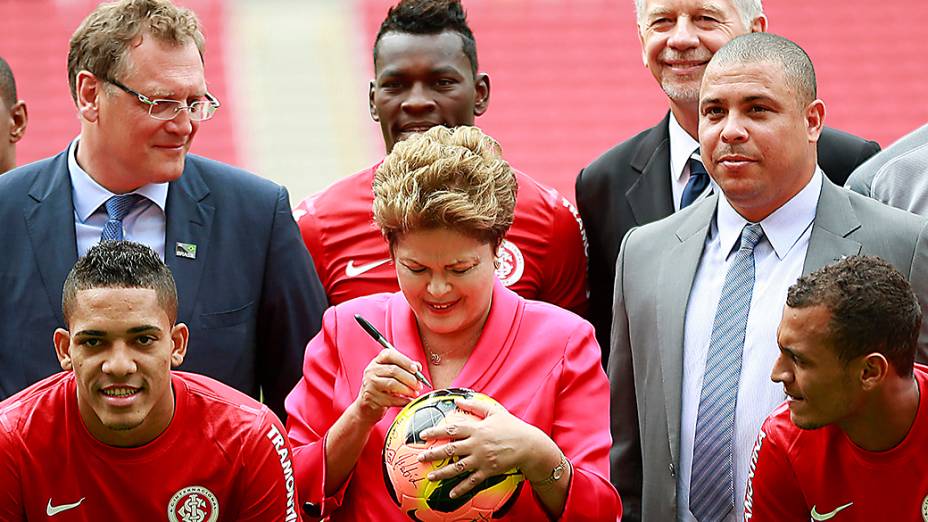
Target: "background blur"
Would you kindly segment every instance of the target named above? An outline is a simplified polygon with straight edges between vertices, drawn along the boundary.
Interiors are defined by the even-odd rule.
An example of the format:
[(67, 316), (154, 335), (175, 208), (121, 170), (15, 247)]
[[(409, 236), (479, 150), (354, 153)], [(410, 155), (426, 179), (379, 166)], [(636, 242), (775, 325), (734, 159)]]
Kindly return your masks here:
[[(207, 34), (206, 74), (211, 90), (224, 104), (215, 118), (201, 126), (192, 151), (246, 168), (289, 187), (292, 203), (376, 161), (384, 152), (379, 130), (368, 114), (367, 89), (372, 73), (371, 42), (392, 0), (178, 0), (198, 13)], [(501, 142), (509, 163), (573, 198), (573, 184), (578, 170), (611, 146), (660, 121), (667, 109), (665, 98), (641, 61), (632, 0), (463, 0), (478, 42), (480, 68), (491, 75), (491, 108), (476, 123)], [(827, 124), (879, 142), (884, 146), (928, 121), (928, 43), (919, 26), (928, 18), (928, 0), (765, 0), (770, 31), (797, 41), (810, 54), (818, 72), (819, 94), (827, 105)], [(97, 0), (0, 0), (0, 54), (13, 66), (20, 97), (28, 102), (30, 124), (17, 152), (20, 165), (59, 152), (80, 130), (68, 90), (66, 60), (69, 37)]]

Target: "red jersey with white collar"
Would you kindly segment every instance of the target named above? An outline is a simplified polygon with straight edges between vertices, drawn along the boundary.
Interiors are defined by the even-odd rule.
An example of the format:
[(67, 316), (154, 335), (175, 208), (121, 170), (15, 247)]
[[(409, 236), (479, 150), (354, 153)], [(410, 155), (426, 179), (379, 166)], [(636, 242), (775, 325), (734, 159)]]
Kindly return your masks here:
[(928, 521), (928, 396), (928, 376), (924, 367), (916, 365), (915, 376), (921, 393), (915, 421), (905, 439), (894, 448), (881, 452), (870, 452), (857, 447), (837, 426), (831, 425), (815, 430), (802, 430), (791, 423), (788, 405), (784, 403), (768, 417), (761, 429), (751, 458), (745, 502), (745, 521), (833, 520), (837, 522), (860, 521)]
[[(373, 197), (372, 183), (378, 164), (335, 183), (323, 191), (304, 199), (294, 210), (294, 215), (330, 303), (335, 305), (353, 298), (376, 293), (398, 291), (399, 287), (387, 243), (373, 221), (372, 207)], [(525, 174), (515, 171), (518, 187), (514, 221), (504, 240), (499, 257), (500, 265), (496, 273), (503, 284), (525, 298), (545, 301), (584, 315), (587, 303), (586, 274), (587, 262), (585, 237), (579, 215), (574, 206), (554, 189), (543, 186)]]
[(189, 522), (246, 521), (300, 521), (300, 517), (293, 480), (291, 450), (284, 428), (269, 409), (242, 393), (204, 376), (173, 371), (172, 382), (175, 398), (175, 413), (168, 428), (152, 442), (136, 448), (118, 448), (101, 443), (90, 434), (79, 415), (74, 372), (63, 372), (51, 376), (0, 403), (0, 520), (7, 522), (50, 520), (54, 522), (115, 520)]

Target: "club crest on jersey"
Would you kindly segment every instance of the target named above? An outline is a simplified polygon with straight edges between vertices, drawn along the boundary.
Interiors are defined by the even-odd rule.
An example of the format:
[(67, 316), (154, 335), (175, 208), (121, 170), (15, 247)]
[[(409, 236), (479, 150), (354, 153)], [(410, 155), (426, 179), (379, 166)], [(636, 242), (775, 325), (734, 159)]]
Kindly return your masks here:
[(928, 495), (926, 495), (922, 503), (921, 510), (922, 518), (924, 522), (928, 522)]
[(518, 247), (513, 243), (504, 239), (499, 247), (497, 258), (498, 266), (496, 270), (496, 274), (504, 286), (510, 286), (520, 280), (524, 271), (525, 263), (523, 255)]
[(219, 515), (219, 505), (217, 497), (207, 488), (199, 486), (191, 486), (179, 490), (172, 496), (168, 506), (167, 513), (170, 522), (215, 522)]

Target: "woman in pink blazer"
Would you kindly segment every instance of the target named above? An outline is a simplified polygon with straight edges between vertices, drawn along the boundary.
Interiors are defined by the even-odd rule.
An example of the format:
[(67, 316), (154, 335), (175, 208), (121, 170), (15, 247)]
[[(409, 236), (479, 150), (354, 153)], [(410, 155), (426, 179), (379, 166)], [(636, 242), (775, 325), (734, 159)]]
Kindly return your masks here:
[[(398, 521), (409, 520), (395, 505), (384, 483), (381, 459), (385, 435), (401, 406), (428, 390), (415, 379), (419, 370), (438, 388), (465, 387), (494, 397), (503, 407), (489, 408), (468, 400), (458, 404), (478, 417), (421, 433), (425, 439), (450, 439), (426, 452), (426, 460), (442, 460), (452, 453), (461, 459), (432, 473), (429, 479), (445, 479), (462, 473), (470, 475), (451, 491), (459, 496), (487, 478), (518, 467), (527, 481), (505, 519), (531, 521), (548, 519), (612, 521), (621, 518), (621, 501), (608, 479), (610, 438), (608, 382), (600, 366), (601, 352), (588, 322), (553, 305), (523, 299), (503, 286), (495, 276), (496, 252), (513, 219), (517, 183), (496, 142), (474, 127), (436, 128), (396, 145), (375, 175), (374, 219), (389, 243), (402, 292), (358, 298), (327, 310), (322, 330), (307, 346), (302, 379), (287, 398), (288, 429), (294, 448), (294, 477), (308, 519)], [(365, 316), (398, 350), (384, 350), (357, 325), (354, 314)]]

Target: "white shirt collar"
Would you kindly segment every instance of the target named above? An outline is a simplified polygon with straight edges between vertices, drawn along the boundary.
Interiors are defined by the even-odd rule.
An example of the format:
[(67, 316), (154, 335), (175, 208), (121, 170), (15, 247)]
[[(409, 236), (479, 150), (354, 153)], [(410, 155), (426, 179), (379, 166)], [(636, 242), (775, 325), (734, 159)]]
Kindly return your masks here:
[[(784, 258), (814, 220), (823, 182), (823, 173), (817, 165), (813, 176), (804, 188), (760, 223), (766, 237), (780, 260)], [(742, 229), (749, 222), (734, 210), (725, 197), (718, 197), (717, 223), (720, 243), (724, 252), (731, 252), (740, 241)]]
[[(99, 184), (77, 163), (76, 155), (80, 137), (73, 139), (68, 152), (68, 165), (70, 178), (72, 186), (72, 194), (74, 209), (77, 217), (82, 224), (92, 215), (111, 197), (116, 195)], [(168, 190), (168, 183), (146, 184), (131, 192), (142, 196), (154, 203), (164, 212)]]
[(684, 173), (684, 169), (690, 157), (695, 150), (699, 148), (699, 142), (688, 134), (682, 127), (671, 111), (669, 121), (670, 166), (672, 179), (676, 181), (681, 181)]

